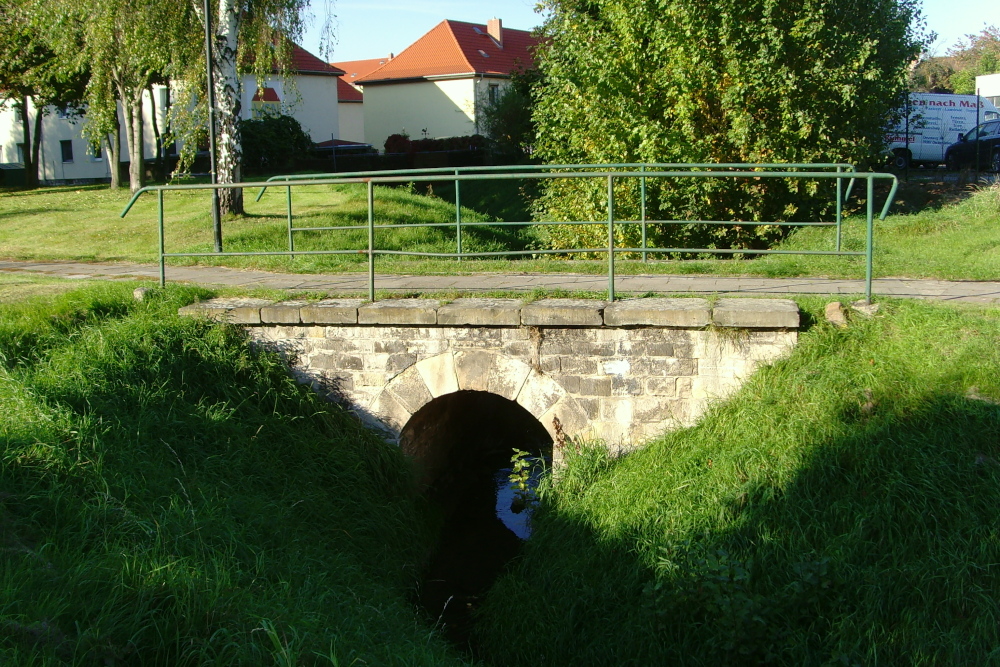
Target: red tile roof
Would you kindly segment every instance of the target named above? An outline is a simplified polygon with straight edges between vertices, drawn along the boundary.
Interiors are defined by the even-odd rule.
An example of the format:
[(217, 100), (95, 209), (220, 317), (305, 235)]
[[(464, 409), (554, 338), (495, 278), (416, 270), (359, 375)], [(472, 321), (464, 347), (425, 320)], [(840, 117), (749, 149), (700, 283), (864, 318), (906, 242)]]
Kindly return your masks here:
[(353, 81), (361, 85), (399, 80), (463, 74), (495, 75), (506, 76), (519, 69), (527, 69), (533, 66), (532, 48), (539, 42), (528, 31), (503, 28), (503, 48), (487, 34), (487, 25), (444, 20), (396, 57), (368, 75), (357, 78)]
[(339, 76), (343, 75), (345, 71), (335, 67), (315, 56), (296, 44), (293, 44), (291, 55), (291, 70), (301, 75), (316, 75)]
[(265, 88), (257, 90), (252, 99), (253, 102), (280, 102), (280, 99), (274, 89), (270, 87), (265, 87)]
[(331, 65), (344, 71), (344, 80), (352, 83), (356, 80), (367, 75), (373, 71), (384, 65), (391, 60), (391, 55), (390, 57), (338, 62), (332, 62)]
[(338, 102), (363, 102), (363, 93), (348, 83), (342, 78), (338, 78)]

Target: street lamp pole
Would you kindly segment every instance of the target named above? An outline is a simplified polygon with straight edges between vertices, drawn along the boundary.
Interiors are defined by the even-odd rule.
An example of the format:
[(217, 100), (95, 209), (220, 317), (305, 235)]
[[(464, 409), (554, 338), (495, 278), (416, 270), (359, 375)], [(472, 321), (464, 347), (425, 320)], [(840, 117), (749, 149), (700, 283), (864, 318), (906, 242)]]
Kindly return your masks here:
[[(215, 98), (213, 64), (211, 7), (209, 0), (203, 0), (203, 6), (205, 29), (205, 40), (207, 71), (207, 100), (209, 116), (210, 181), (214, 186), (217, 182), (216, 164), (217, 166), (216, 145)], [(218, 189), (212, 189), (212, 211), (215, 252), (222, 252), (222, 233), (219, 194)]]

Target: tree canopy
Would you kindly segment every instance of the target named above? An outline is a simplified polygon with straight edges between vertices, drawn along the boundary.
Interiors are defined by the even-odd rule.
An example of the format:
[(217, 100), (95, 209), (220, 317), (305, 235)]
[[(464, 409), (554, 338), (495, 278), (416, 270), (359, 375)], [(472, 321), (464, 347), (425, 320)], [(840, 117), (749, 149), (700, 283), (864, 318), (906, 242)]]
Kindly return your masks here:
[(1000, 73), (1000, 28), (993, 25), (984, 29), (981, 33), (974, 35), (969, 35), (951, 49), (950, 54), (955, 64), (955, 70), (950, 79), (951, 86), (956, 94), (972, 94), (976, 93), (975, 82), (976, 76)]
[[(907, 86), (908, 65), (921, 51), (918, 0), (718, 0), (709, 7), (698, 0), (546, 0), (542, 5), (549, 11), (538, 60), (543, 79), (536, 91), (537, 154), (547, 162), (865, 162), (880, 151), (886, 118)], [(786, 220), (820, 215), (813, 188), (774, 180), (752, 182), (714, 181), (650, 182), (650, 217), (696, 220)], [(713, 247), (756, 247), (780, 233), (773, 227), (713, 227), (691, 225), (658, 229), (660, 242), (695, 242)], [(539, 203), (548, 215), (567, 220), (595, 219), (603, 205), (602, 186), (553, 181)], [(593, 240), (584, 227), (552, 239), (553, 247), (576, 247)], [(635, 183), (616, 194), (620, 207), (637, 213)]]

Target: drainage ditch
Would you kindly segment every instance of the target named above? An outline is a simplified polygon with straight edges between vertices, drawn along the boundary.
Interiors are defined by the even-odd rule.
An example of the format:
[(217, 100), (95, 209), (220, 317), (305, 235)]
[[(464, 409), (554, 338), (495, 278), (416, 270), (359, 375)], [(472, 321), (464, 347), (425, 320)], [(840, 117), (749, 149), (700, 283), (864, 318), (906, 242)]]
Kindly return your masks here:
[[(474, 653), (473, 637), (474, 613), (495, 580), (504, 573), (530, 535), (531, 495), (545, 462), (551, 460), (552, 440), (540, 422), (517, 403), (488, 392), (460, 391), (434, 399), (413, 415), (400, 434), (401, 447), (414, 461), (422, 493), (430, 506), (437, 538), (425, 561), (417, 599), (431, 621), (460, 649)], [(520, 464), (511, 461), (517, 451), (521, 451)]]

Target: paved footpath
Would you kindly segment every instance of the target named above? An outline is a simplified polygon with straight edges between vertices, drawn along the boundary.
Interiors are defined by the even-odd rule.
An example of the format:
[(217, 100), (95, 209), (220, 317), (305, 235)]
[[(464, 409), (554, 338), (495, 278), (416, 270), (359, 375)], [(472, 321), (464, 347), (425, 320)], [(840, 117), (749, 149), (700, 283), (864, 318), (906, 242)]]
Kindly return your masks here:
[[(620, 293), (782, 295), (796, 294), (857, 295), (864, 293), (864, 281), (814, 278), (774, 278), (655, 275), (617, 275), (616, 290)], [(602, 292), (607, 290), (607, 275), (559, 274), (511, 274), (482, 273), (467, 275), (428, 275), (424, 276), (377, 274), (376, 289), (412, 292), (443, 291), (475, 292), (494, 291), (530, 291), (537, 289)], [(166, 267), (167, 282), (185, 282), (208, 285), (297, 290), (312, 290), (336, 293), (367, 293), (367, 274), (284, 274), (222, 267), (191, 266), (187, 267)], [(876, 296), (937, 299), (953, 301), (1000, 304), (1000, 282), (958, 281), (894, 278), (873, 280), (873, 291)], [(158, 279), (160, 271), (156, 265), (113, 263), (39, 262), (0, 260), (0, 271), (37, 273), (75, 279), (125, 279), (139, 277)]]

